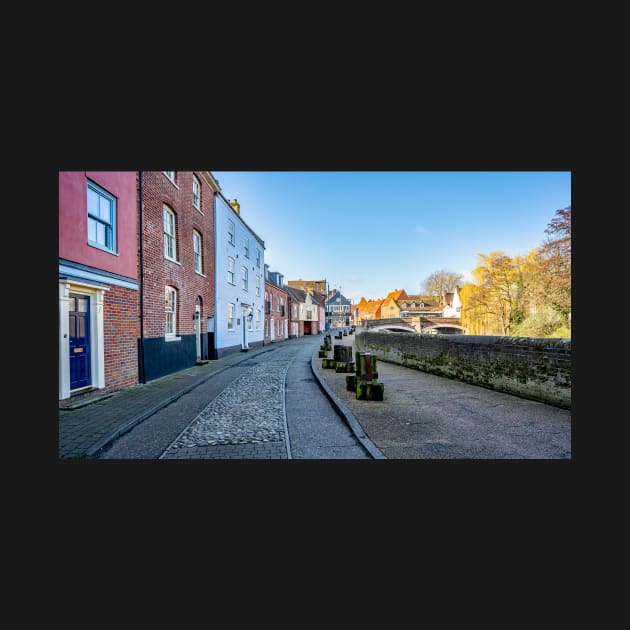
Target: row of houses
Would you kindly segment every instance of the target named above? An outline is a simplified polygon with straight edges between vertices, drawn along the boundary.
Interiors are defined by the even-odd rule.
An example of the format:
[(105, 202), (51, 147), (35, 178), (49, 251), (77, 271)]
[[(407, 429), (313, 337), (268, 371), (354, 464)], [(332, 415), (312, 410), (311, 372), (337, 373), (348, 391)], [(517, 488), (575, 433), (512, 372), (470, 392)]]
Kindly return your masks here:
[(359, 326), (370, 320), (400, 318), (409, 323), (419, 332), (463, 332), (459, 323), (461, 319), (461, 302), (457, 286), (452, 292), (443, 292), (440, 297), (428, 295), (409, 294), (403, 289), (397, 289), (389, 293), (385, 299), (367, 300), (363, 297), (353, 308), (354, 323)]
[(244, 220), (237, 199), (226, 199), (216, 178), (208, 171), (141, 171), (119, 172), (68, 171), (59, 173), (59, 400), (62, 404), (75, 397), (89, 397), (144, 382), (229, 354), (283, 339), (319, 333), (325, 329), (326, 293), (286, 286), (282, 274), (270, 270), (265, 261), (265, 242)]

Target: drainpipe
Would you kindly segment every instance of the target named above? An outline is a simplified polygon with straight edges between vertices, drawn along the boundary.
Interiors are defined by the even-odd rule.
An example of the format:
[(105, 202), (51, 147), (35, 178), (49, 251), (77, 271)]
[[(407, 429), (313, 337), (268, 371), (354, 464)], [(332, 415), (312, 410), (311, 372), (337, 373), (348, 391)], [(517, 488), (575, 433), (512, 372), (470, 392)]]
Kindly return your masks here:
[(143, 311), (144, 293), (144, 272), (143, 249), (143, 202), (142, 171), (139, 171), (139, 234), (140, 260), (140, 382), (146, 384), (145, 357), (144, 334), (144, 315)]

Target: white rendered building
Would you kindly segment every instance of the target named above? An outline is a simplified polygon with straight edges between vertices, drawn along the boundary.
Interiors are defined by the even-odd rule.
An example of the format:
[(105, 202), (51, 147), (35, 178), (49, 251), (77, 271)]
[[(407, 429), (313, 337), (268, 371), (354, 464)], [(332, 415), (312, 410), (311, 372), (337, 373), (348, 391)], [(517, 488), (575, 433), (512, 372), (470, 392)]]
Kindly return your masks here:
[(264, 241), (245, 223), (240, 214), (240, 206), (237, 200), (228, 201), (219, 191), (215, 196), (215, 318), (209, 325), (214, 327), (215, 357), (219, 358), (225, 355), (263, 345), (264, 325)]

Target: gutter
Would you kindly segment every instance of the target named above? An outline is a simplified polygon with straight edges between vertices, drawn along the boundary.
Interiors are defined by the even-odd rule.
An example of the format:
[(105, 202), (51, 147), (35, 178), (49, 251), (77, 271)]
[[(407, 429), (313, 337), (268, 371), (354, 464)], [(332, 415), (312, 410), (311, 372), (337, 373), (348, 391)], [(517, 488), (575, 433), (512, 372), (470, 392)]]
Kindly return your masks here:
[(145, 357), (144, 332), (144, 314), (143, 310), (144, 294), (144, 271), (143, 248), (143, 200), (142, 171), (138, 171), (139, 181), (139, 236), (140, 258), (140, 284), (139, 288), (140, 298), (140, 373), (140, 382), (144, 385), (146, 382)]

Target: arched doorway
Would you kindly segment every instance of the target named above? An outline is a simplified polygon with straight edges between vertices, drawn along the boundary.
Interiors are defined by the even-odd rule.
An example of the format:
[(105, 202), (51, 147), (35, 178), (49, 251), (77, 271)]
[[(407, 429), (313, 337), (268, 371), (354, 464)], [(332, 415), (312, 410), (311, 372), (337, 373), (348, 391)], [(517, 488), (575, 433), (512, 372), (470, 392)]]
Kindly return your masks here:
[(202, 359), (201, 329), (201, 319), (202, 307), (201, 298), (197, 296), (195, 307), (195, 327), (196, 349), (196, 356), (198, 361)]

